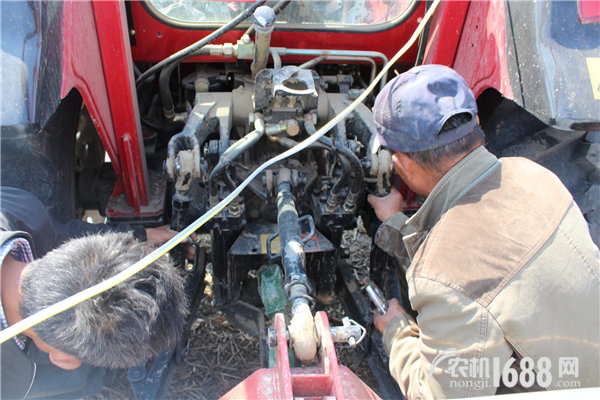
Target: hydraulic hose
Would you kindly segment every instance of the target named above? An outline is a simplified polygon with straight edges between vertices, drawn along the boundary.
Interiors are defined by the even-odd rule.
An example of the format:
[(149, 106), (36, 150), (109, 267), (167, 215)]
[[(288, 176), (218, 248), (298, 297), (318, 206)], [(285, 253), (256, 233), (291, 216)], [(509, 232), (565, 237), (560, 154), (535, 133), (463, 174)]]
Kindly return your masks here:
[[(350, 179), (351, 175), (351, 164), (346, 155), (338, 153), (338, 157), (342, 165), (342, 173), (332, 188), (330, 193), (335, 196), (333, 200), (337, 203), (337, 197), (341, 191), (341, 189), (347, 185)], [(305, 121), (305, 129), (309, 135), (314, 135), (316, 132), (316, 130), (313, 123), (307, 119)], [(321, 143), (332, 149), (336, 148), (332, 139), (324, 136), (319, 139), (319, 143)]]
[(279, 236), (281, 245), (281, 260), (285, 275), (285, 290), (291, 303), (291, 319), (289, 329), (296, 357), (301, 360), (312, 360), (316, 354), (317, 346), (314, 328), (314, 321), (312, 317), (310, 306), (307, 299), (310, 292), (310, 288), (306, 271), (306, 257), (303, 247), (298, 215), (295, 203), (295, 198), (292, 193), (291, 172), (288, 168), (281, 168), (279, 174), (280, 183), (277, 188), (277, 204), (278, 214), (277, 219)]
[(161, 99), (162, 97), (164, 115), (168, 119), (173, 119), (175, 115), (174, 109), (174, 105), (170, 91), (169, 82), (170, 84), (170, 78), (173, 70), (179, 65), (181, 61), (177, 61), (167, 66), (161, 71), (159, 79), (159, 84)]
[[(182, 60), (180, 60), (170, 64), (163, 68), (160, 74), (159, 81), (159, 85), (161, 98), (163, 103), (163, 108), (165, 117), (172, 120), (175, 115), (174, 109), (174, 105), (171, 94), (169, 86), (170, 80), (171, 75), (174, 69), (180, 64)], [(190, 56), (207, 55), (211, 55), (211, 48), (207, 46), (202, 48), (195, 52)]]
[(340, 177), (333, 186), (331, 190), (331, 195), (335, 194), (336, 196), (340, 193), (342, 188), (346, 186), (350, 180), (351, 174), (351, 163), (345, 155), (338, 153), (338, 157), (342, 166), (342, 173)]
[(136, 81), (136, 87), (141, 84), (152, 75), (156, 73), (163, 68), (171, 64), (188, 58), (196, 51), (217, 39), (241, 23), (251, 15), (252, 15), (255, 10), (267, 2), (267, 0), (257, 0), (252, 5), (237, 16), (228, 23), (199, 41), (185, 48), (156, 64), (143, 73)]
[(59, 313), (64, 311), (113, 287), (126, 280), (157, 260), (219, 213), (257, 177), (267, 168), (280, 161), (309, 147), (338, 123), (363, 102), (379, 81), (393, 65), (415, 42), (439, 4), (441, 0), (436, 0), (434, 2), (409, 40), (380, 72), (374, 82), (351, 104), (341, 113), (327, 123), (313, 135), (309, 137), (297, 146), (267, 161), (258, 168), (228, 196), (171, 239), (136, 263), (112, 277), (48, 307), (0, 331), (0, 343), (7, 341), (12, 337)]
[(229, 179), (225, 178), (225, 182), (228, 186), (230, 190), (235, 190), (235, 184), (231, 188), (230, 184), (234, 183), (226, 172), (227, 169), (231, 163), (247, 150), (259, 141), (265, 132), (265, 127), (262, 119), (259, 118), (255, 120), (255, 125), (256, 129), (236, 142), (221, 155), (218, 163), (213, 170), (209, 179), (209, 192), (211, 199), (211, 208), (213, 205), (213, 199), (217, 199), (218, 194), (217, 181), (225, 174)]
[[(276, 137), (276, 141), (283, 146), (288, 148), (292, 148), (298, 145), (300, 143), (286, 137)], [(306, 150), (332, 150), (332, 147), (319, 142), (320, 143), (315, 143), (308, 147), (304, 149)]]
[[(347, 206), (345, 206), (348, 211), (352, 210), (360, 189), (364, 176), (361, 163), (357, 155), (344, 145), (334, 147), (340, 152), (339, 157), (343, 168), (342, 175), (334, 185), (331, 190), (328, 202), (328, 208), (333, 211), (337, 204), (337, 198), (342, 188), (346, 185), (350, 175), (350, 168), (355, 177), (347, 199), (351, 203), (346, 202)], [(311, 120), (307, 118), (304, 125), (306, 130), (309, 135), (313, 135), (317, 132), (315, 127)], [(323, 137), (318, 140), (330, 146), (333, 146), (333, 140)]]

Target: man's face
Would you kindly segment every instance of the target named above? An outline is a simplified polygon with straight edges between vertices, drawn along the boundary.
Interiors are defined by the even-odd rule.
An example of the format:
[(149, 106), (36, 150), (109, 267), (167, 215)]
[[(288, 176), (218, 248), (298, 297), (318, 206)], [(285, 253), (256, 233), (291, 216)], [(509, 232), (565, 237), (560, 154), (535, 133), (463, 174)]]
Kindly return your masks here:
[(43, 341), (30, 329), (22, 333), (31, 338), (39, 349), (49, 354), (49, 358), (52, 363), (57, 366), (63, 369), (68, 370), (73, 370), (81, 366), (82, 362), (75, 357), (55, 349)]

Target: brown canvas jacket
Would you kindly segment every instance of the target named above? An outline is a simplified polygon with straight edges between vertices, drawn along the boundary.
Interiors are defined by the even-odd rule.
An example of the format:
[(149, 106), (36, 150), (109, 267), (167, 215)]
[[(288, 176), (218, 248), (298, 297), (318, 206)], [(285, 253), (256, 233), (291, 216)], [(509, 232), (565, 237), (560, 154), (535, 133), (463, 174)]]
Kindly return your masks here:
[[(599, 386), (600, 286), (599, 253), (590, 236), (587, 223), (567, 190), (553, 173), (533, 162), (522, 158), (504, 158), (499, 160), (481, 146), (472, 152), (446, 174), (434, 189), (420, 210), (410, 220), (400, 212), (382, 225), (376, 236), (376, 243), (399, 260), (412, 259), (407, 275), (411, 305), (419, 314), (416, 324), (408, 315), (399, 314), (387, 325), (383, 341), (390, 354), (390, 370), (408, 399), (454, 398), (489, 395), (508, 391), (541, 390), (550, 375), (551, 382), (547, 389)], [(542, 386), (536, 380), (527, 388), (519, 381), (512, 389), (503, 384), (502, 377), (494, 376), (494, 362), (499, 365), (499, 375), (511, 357), (516, 361), (507, 367), (519, 373), (521, 360), (528, 357), (533, 361), (532, 372), (524, 375), (542, 379)], [(526, 360), (525, 369), (531, 369)]]

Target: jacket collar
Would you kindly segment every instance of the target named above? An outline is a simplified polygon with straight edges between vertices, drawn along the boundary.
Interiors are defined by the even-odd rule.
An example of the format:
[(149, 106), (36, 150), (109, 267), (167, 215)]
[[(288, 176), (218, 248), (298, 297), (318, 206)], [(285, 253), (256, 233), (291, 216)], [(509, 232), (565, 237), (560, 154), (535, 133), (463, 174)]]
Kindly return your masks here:
[(412, 259), (412, 257), (428, 233), (434, 226), (442, 215), (448, 211), (454, 202), (491, 173), (500, 164), (499, 160), (484, 147), (480, 146), (465, 157), (444, 175), (432, 191), (418, 212), (405, 223), (414, 227), (417, 233), (404, 238)]

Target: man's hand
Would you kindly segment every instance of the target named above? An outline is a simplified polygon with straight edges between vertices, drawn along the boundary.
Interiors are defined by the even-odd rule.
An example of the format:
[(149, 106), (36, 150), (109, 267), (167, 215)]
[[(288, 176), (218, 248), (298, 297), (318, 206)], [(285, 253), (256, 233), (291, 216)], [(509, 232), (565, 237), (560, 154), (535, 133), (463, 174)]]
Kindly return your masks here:
[[(146, 228), (147, 239), (147, 243), (148, 243), (154, 246), (159, 246), (163, 244), (178, 234), (178, 232), (171, 230), (168, 225), (166, 225), (156, 228)], [(190, 245), (187, 250), (187, 259), (194, 259), (195, 253), (195, 247)], [(194, 242), (198, 239), (195, 233), (191, 233), (191, 238)], [(183, 240), (182, 243), (189, 242), (189, 237)]]
[(392, 186), (390, 194), (384, 197), (378, 197), (372, 194), (368, 196), (368, 201), (374, 209), (376, 214), (380, 221), (384, 222), (397, 212), (402, 212), (404, 204), (403, 198), (396, 188)]
[(389, 301), (388, 310), (385, 314), (381, 314), (380, 312), (376, 312), (374, 318), (374, 325), (383, 335), (387, 326), (387, 325), (394, 316), (400, 313), (404, 313), (403, 309), (400, 305), (397, 299), (394, 298)]

